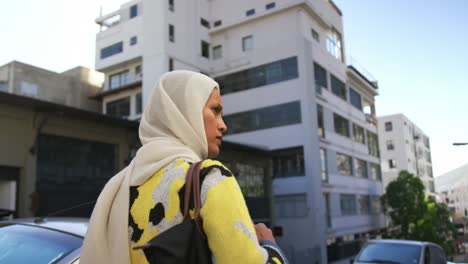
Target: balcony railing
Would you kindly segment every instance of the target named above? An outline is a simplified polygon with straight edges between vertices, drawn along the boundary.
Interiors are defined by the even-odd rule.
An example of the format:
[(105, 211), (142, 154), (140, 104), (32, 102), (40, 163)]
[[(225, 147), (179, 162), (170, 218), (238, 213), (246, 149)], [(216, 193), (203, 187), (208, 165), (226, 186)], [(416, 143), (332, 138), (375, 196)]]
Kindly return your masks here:
[(377, 118), (373, 115), (369, 114), (365, 114), (366, 118), (366, 121), (369, 123), (375, 125), (373, 126), (377, 126)]
[(117, 25), (121, 22), (121, 19), (120, 14), (118, 9), (117, 11), (115, 11), (103, 16), (101, 16), (95, 20), (95, 24), (96, 23), (101, 26), (101, 31), (113, 27)]

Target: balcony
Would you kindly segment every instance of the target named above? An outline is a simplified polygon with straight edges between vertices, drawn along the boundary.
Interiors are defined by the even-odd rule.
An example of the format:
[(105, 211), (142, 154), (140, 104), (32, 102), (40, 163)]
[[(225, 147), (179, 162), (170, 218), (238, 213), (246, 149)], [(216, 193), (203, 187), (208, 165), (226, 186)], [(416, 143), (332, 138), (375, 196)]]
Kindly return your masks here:
[(120, 24), (121, 20), (119, 10), (117, 10), (115, 11), (103, 16), (101, 16), (95, 20), (95, 23), (99, 25), (100, 25), (100, 29), (101, 31), (106, 30), (112, 27), (114, 27)]
[(371, 86), (374, 90), (378, 90), (378, 82), (375, 77), (371, 74), (358, 62), (354, 58), (350, 57), (349, 56), (348, 63), (348, 69), (352, 71), (354, 73), (367, 84)]

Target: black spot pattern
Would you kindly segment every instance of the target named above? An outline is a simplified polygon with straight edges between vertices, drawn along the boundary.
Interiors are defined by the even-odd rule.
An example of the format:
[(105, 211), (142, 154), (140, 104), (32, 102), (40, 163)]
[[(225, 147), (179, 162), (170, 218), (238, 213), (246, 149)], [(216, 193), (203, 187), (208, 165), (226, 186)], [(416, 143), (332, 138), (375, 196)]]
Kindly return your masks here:
[[(138, 229), (138, 225), (135, 222), (132, 215), (131, 214), (129, 209), (129, 225), (132, 229), (133, 230), (131, 239), (134, 243), (135, 242), (139, 241), (143, 233), (143, 230), (139, 228)], [(130, 190), (130, 204), (129, 208), (132, 208), (133, 204), (137, 198), (139, 194), (138, 190), (136, 186), (131, 186), (129, 192)]]
[(150, 211), (149, 218), (149, 222), (150, 222), (155, 226), (157, 225), (161, 222), (165, 215), (165, 209), (163, 204), (161, 203), (157, 203)]
[(269, 246), (262, 246), (267, 250), (268, 254), (268, 259), (267, 263), (269, 264), (273, 264), (277, 263), (272, 259), (276, 257), (280, 262), (281, 263), (285, 263), (283, 256), (278, 252), (278, 250), (273, 247)]
[(222, 175), (228, 177), (229, 177), (233, 176), (232, 172), (228, 169), (223, 166), (217, 165), (214, 165), (201, 169), (200, 174), (200, 181), (201, 183), (206, 176), (212, 169), (217, 168), (220, 170)]

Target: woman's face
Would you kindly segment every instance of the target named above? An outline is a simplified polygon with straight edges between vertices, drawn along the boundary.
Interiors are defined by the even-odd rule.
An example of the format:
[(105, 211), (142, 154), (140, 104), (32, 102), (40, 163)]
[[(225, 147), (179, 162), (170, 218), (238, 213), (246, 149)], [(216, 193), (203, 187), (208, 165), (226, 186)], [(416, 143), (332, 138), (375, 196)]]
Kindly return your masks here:
[(222, 112), (223, 108), (221, 95), (218, 88), (214, 88), (203, 110), (204, 125), (208, 147), (208, 154), (209, 158), (215, 157), (219, 154), (222, 141), (223, 134), (228, 130), (222, 118)]

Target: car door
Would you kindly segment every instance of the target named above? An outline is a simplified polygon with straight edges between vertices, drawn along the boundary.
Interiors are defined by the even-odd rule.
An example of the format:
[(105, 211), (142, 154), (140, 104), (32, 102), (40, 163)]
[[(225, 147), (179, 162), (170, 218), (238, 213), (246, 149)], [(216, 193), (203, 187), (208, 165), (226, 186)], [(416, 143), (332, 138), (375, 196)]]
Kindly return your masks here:
[(431, 258), (431, 264), (444, 264), (446, 263), (446, 259), (445, 254), (442, 249), (438, 246), (434, 245), (431, 245), (429, 246)]

